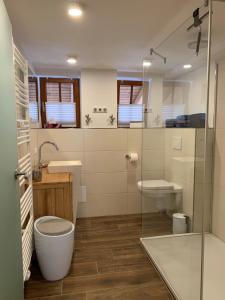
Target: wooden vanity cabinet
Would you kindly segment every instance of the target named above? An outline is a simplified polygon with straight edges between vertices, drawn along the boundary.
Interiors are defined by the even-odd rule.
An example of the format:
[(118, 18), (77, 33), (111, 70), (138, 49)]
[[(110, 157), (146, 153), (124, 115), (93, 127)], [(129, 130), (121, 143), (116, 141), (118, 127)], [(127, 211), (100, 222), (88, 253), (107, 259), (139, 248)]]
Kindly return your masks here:
[(43, 169), (42, 174), (42, 178), (41, 182), (33, 182), (33, 198), (34, 214), (34, 218), (36, 219), (43, 216), (55, 216), (63, 218), (70, 221), (73, 221), (73, 212), (72, 189), (72, 175), (69, 173), (59, 173), (49, 174), (46, 169)]

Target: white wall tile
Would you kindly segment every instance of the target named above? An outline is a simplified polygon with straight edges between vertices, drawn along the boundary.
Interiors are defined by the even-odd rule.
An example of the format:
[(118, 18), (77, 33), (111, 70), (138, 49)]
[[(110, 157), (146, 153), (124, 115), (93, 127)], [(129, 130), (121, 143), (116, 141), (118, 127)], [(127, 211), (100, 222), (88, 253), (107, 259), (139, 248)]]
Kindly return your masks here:
[(219, 63), (218, 72), (218, 79), (217, 102), (217, 114), (216, 125), (215, 148), (215, 154), (214, 177), (213, 204), (212, 228), (212, 232), (225, 242), (225, 203), (224, 199), (225, 191), (225, 123), (224, 119), (225, 111), (225, 63), (223, 62)]
[(223, 101), (225, 98), (225, 83), (224, 85), (225, 81), (225, 62), (223, 62), (219, 64), (218, 71), (218, 87), (217, 94), (218, 102), (221, 101)]
[(141, 153), (142, 149), (142, 129), (128, 129), (127, 132), (127, 148), (128, 152), (134, 152)]
[(158, 180), (163, 179), (165, 178), (164, 171), (165, 170), (160, 170), (156, 171), (143, 171), (142, 174), (142, 179), (145, 180)]
[(127, 175), (127, 189), (128, 193), (138, 193), (138, 191), (137, 182), (141, 180), (141, 176), (138, 176), (137, 172), (133, 171), (135, 172), (128, 172)]
[(98, 129), (94, 130), (84, 130), (85, 150), (86, 151), (115, 151), (113, 150), (122, 151), (127, 151), (127, 130), (125, 129)]
[(143, 150), (142, 170), (145, 171), (159, 171), (164, 169), (164, 152), (161, 150)]
[(165, 129), (163, 128), (156, 128), (152, 129), (143, 129), (143, 149), (145, 150), (149, 149), (154, 150), (164, 150), (164, 141)]
[(225, 187), (223, 186), (224, 187), (215, 184), (214, 188), (213, 207), (213, 213), (212, 232), (221, 239), (225, 242), (225, 203), (224, 199), (225, 191)]
[(128, 193), (127, 196), (127, 213), (130, 214), (136, 214), (141, 213), (141, 209), (142, 203), (141, 194), (139, 193)]
[(102, 172), (126, 172), (127, 170), (127, 161), (125, 157), (126, 153), (126, 151), (87, 151), (89, 152), (85, 152), (85, 158), (86, 164), (85, 171), (89, 173)]
[(225, 135), (225, 129), (217, 129), (216, 133), (215, 148), (215, 161), (214, 159), (215, 164), (214, 171), (214, 185), (216, 185), (225, 186), (225, 141), (224, 143)]
[[(165, 176), (166, 180), (171, 181), (175, 183), (180, 185), (183, 189), (183, 198), (182, 202), (183, 212), (187, 214), (192, 218), (193, 212), (193, 204), (194, 182), (194, 172), (195, 150), (195, 139), (196, 133), (195, 129), (183, 128), (175, 128), (167, 129), (166, 127), (165, 132)], [(174, 136), (180, 136), (182, 140), (182, 150), (177, 150), (173, 149), (172, 140)]]
[[(38, 131), (38, 143), (39, 145), (45, 141), (49, 141), (54, 142), (58, 145), (60, 151), (63, 152), (69, 152), (76, 151), (74, 152), (84, 151), (83, 142), (83, 133), (82, 129), (41, 129), (39, 130)], [(48, 152), (55, 152), (55, 148), (50, 145), (45, 145), (43, 151)]]
[(38, 162), (38, 130), (34, 129), (30, 131), (31, 142), (30, 146), (31, 146), (32, 165), (32, 166), (36, 166)]
[(118, 173), (96, 173), (92, 174), (90, 173), (86, 173), (85, 179), (85, 183), (87, 187), (87, 190), (89, 194), (99, 194), (106, 193), (110, 194), (117, 193), (126, 193), (127, 191), (127, 173), (125, 172), (122, 172)]
[[(224, 94), (224, 98), (221, 99), (221, 100), (217, 102), (217, 114), (216, 125), (217, 129), (225, 129), (225, 118), (224, 120), (225, 112), (225, 96)], [(225, 86), (225, 82), (224, 80), (224, 84)]]

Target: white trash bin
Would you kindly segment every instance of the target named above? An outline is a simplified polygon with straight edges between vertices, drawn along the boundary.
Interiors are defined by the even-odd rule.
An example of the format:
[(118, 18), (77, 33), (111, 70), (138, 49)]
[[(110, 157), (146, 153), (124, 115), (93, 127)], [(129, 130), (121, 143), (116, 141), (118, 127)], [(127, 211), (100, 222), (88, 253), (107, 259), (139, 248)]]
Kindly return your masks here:
[(40, 218), (35, 221), (34, 226), (34, 232), (35, 246), (37, 257), (42, 274), (45, 279), (49, 281), (54, 281), (59, 280), (63, 278), (68, 274), (71, 264), (74, 247), (74, 224), (69, 221), (57, 217), (51, 216), (46, 216)]
[(181, 213), (177, 213), (173, 214), (173, 234), (182, 234), (187, 233), (188, 226), (187, 225), (188, 218), (185, 214)]

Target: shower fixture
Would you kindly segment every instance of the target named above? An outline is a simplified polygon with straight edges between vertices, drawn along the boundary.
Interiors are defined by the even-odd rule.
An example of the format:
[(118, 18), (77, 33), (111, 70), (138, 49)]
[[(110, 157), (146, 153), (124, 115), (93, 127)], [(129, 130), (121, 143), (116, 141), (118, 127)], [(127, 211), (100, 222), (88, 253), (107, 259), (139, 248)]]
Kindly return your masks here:
[[(204, 0), (204, 4), (206, 8), (209, 4), (209, 0)], [(214, 1), (221, 2), (225, 2), (225, 0), (211, 0)]]
[[(208, 40), (203, 39), (202, 38), (199, 46), (199, 49), (202, 49), (207, 48), (208, 42)], [(194, 50), (192, 49), (196, 49), (197, 43), (196, 41), (190, 41), (188, 44), (188, 48)]]
[(152, 55), (154, 54), (162, 59), (165, 65), (167, 62), (167, 58), (162, 55), (154, 50), (152, 47), (150, 50), (150, 56), (154, 56)]
[(201, 25), (203, 21), (203, 19), (207, 17), (209, 14), (209, 12), (207, 12), (202, 16), (200, 18), (199, 8), (197, 8), (193, 13), (193, 17), (194, 21), (192, 25), (187, 28), (187, 31), (189, 31), (193, 28), (197, 28), (198, 30), (198, 32), (197, 41), (193, 41), (188, 43), (188, 48), (191, 49), (196, 49), (196, 54), (198, 57), (199, 52), (201, 48), (205, 48), (205, 45), (207, 48), (208, 41), (206, 40), (202, 40), (202, 32)]

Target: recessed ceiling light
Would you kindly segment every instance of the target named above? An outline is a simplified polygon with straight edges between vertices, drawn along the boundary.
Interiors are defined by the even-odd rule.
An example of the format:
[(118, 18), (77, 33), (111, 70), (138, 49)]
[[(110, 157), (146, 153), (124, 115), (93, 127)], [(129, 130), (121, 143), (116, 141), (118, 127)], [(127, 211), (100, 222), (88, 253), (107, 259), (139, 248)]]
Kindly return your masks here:
[(73, 17), (79, 17), (83, 14), (83, 10), (81, 6), (78, 4), (76, 3), (72, 5), (68, 10), (68, 14)]
[(67, 60), (68, 63), (71, 64), (76, 64), (77, 63), (77, 59), (73, 57), (68, 57)]
[(152, 62), (148, 60), (144, 60), (143, 63), (143, 67), (150, 67), (152, 64)]
[(183, 65), (184, 70), (185, 69), (189, 69), (192, 68), (192, 65), (190, 64), (187, 64)]

